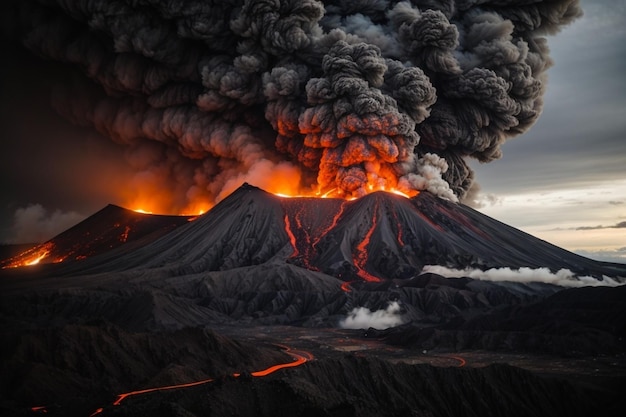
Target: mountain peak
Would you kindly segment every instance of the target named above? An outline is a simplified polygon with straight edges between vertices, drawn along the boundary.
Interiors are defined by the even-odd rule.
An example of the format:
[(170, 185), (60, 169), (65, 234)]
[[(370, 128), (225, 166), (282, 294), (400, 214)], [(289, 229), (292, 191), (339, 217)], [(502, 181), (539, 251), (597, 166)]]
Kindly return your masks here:
[[(424, 191), (411, 199), (380, 190), (352, 201), (334, 198), (289, 198), (279, 197), (249, 184), (245, 183), (204, 215), (141, 247), (120, 248), (114, 257), (103, 258), (92, 271), (124, 270), (134, 268), (165, 268), (174, 275), (212, 271), (221, 271), (273, 262), (290, 264), (348, 281), (376, 281), (411, 278), (419, 274), (427, 264), (462, 270), (470, 268), (484, 270), (495, 268), (547, 268), (554, 272), (564, 268), (582, 276), (626, 276), (626, 265), (609, 265), (579, 256), (499, 222), (462, 204), (449, 202)], [(85, 221), (97, 230), (111, 226), (110, 212), (119, 212), (108, 207)], [(84, 236), (72, 235), (77, 247), (89, 245), (87, 232)], [(126, 230), (125, 220), (117, 222), (119, 230)]]

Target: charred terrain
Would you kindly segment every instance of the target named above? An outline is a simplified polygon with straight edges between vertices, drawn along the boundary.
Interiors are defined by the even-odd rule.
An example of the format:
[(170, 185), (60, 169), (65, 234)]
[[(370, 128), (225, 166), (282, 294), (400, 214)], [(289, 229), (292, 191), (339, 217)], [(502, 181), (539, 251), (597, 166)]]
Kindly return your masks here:
[[(195, 219), (139, 215), (111, 205), (45, 244), (54, 250), (35, 265), (1, 270), (0, 412), (4, 415), (111, 415), (204, 416), (210, 415), (445, 416), (560, 416), (621, 415), (624, 409), (623, 388), (626, 382), (626, 286), (620, 286), (626, 276), (626, 266), (589, 260), (544, 242), (465, 207), (423, 192), (410, 199), (380, 191), (355, 200), (279, 197), (245, 184), (207, 213)], [(555, 276), (561, 268), (571, 271), (564, 282), (514, 281), (443, 277), (425, 266), (480, 270), (543, 268)], [(358, 310), (383, 312), (396, 318), (396, 327), (348, 329), (340, 325)], [(29, 262), (27, 253), (4, 262)]]

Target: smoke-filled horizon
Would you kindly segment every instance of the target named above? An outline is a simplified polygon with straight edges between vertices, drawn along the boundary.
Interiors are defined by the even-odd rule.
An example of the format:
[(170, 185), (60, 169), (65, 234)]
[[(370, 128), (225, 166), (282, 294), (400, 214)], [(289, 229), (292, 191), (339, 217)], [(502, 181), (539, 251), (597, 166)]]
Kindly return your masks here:
[(36, 55), (63, 65), (71, 76), (55, 87), (52, 102), (58, 112), (76, 125), (90, 126), (119, 145), (132, 171), (124, 179), (126, 200), (148, 200), (165, 212), (193, 210), (200, 200), (212, 205), (245, 181), (271, 190), (296, 193), (305, 190), (337, 191), (347, 196), (359, 196), (372, 189), (395, 187), (405, 191), (427, 190), (450, 200), (462, 199), (472, 190), (473, 174), (466, 161), (471, 157), (485, 163), (500, 157), (503, 142), (529, 129), (541, 113), (546, 70), (551, 64), (545, 37), (581, 15), (578, 0), (546, 1), (520, 5), (499, 1), (276, 1), (57, 1), (15, 1), (6, 9), (4, 31)]

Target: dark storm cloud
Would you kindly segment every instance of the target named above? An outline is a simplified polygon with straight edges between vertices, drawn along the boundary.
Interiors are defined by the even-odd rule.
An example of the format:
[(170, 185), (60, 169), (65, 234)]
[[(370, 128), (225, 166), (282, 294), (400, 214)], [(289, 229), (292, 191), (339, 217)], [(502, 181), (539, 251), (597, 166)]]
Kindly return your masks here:
[(486, 163), (501, 156), (500, 147), (506, 140), (527, 130), (541, 113), (546, 70), (551, 64), (544, 37), (581, 15), (577, 0), (526, 2), (478, 1), (351, 1), (279, 0), (187, 1), (60, 1), (12, 1), (5, 18), (11, 20), (10, 37), (20, 39), (27, 48), (43, 58), (60, 62), (84, 75), (54, 93), (55, 108), (72, 122), (90, 126), (126, 148), (125, 155), (136, 168), (135, 182), (145, 179), (171, 192), (168, 201), (172, 209), (186, 206), (192, 198), (218, 199), (231, 179), (250, 172), (269, 172), (259, 166), (290, 164), (302, 173), (303, 186), (319, 185), (324, 189), (338, 188), (348, 195), (362, 195), (367, 183), (430, 191), (454, 200), (465, 196), (472, 186), (473, 174), (466, 161), (470, 157)]

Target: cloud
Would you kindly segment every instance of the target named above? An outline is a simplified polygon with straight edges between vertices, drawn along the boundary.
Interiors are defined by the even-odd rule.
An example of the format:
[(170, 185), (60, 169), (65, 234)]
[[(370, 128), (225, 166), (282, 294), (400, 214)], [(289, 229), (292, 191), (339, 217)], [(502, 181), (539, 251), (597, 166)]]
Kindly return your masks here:
[(475, 209), (480, 209), (485, 207), (498, 205), (502, 203), (502, 198), (492, 193), (481, 193), (481, 188), (479, 182), (474, 182), (461, 202), (466, 205), (471, 207)]
[(404, 323), (404, 319), (401, 313), (401, 306), (397, 301), (393, 301), (384, 309), (373, 311), (365, 307), (361, 307), (355, 308), (350, 312), (346, 318), (339, 323), (340, 327), (346, 329), (366, 329), (368, 328), (383, 329), (395, 327)]
[(626, 228), (626, 221), (623, 221), (611, 226), (600, 226), (602, 225), (594, 226), (583, 226), (575, 228), (574, 230), (595, 230), (600, 229), (621, 228)]
[(619, 278), (617, 280), (604, 276), (601, 280), (588, 276), (578, 276), (569, 270), (562, 269), (554, 273), (547, 268), (539, 268), (535, 269), (524, 267), (518, 269), (504, 268), (494, 268), (484, 271), (477, 269), (472, 269), (468, 268), (463, 270), (446, 268), (446, 267), (435, 265), (426, 265), (423, 269), (422, 273), (431, 272), (448, 278), (457, 277), (467, 277), (480, 280), (499, 282), (503, 281), (527, 283), (532, 282), (541, 282), (566, 287), (603, 286), (608, 286), (612, 287), (626, 284), (626, 281), (622, 282)]
[(574, 252), (582, 256), (583, 256), (600, 261), (606, 262), (621, 263), (626, 264), (626, 247), (622, 247), (617, 249), (609, 250), (582, 250), (584, 249), (575, 250)]
[(88, 8), (80, 2), (23, 0), (10, 2), (6, 14), (12, 22), (6, 34), (73, 77), (52, 89), (53, 105), (60, 115), (79, 126), (89, 126), (130, 153), (142, 154), (128, 188), (132, 190), (139, 179), (148, 178), (142, 186), (151, 194), (153, 184), (163, 184), (159, 192), (172, 191), (162, 204), (185, 208), (197, 197), (214, 204), (239, 177), (250, 175), (260, 161), (285, 162), (299, 169), (302, 190), (317, 188), (356, 198), (372, 188), (424, 190), (452, 200), (465, 196), (474, 179), (466, 159), (489, 162), (499, 158), (502, 143), (528, 130), (541, 115), (547, 70), (552, 64), (543, 36), (555, 33), (582, 15), (578, 0), (537, 0), (532, 7), (514, 2), (487, 8), (480, 2), (389, 1), (341, 2), (256, 0), (232, 2), (180, 1), (90, 2)]
[(18, 243), (40, 243), (49, 239), (66, 230), (82, 220), (86, 217), (73, 211), (67, 212), (63, 212), (59, 210), (49, 212), (41, 204), (32, 204), (25, 207), (19, 208), (15, 211), (10, 237), (6, 239), (5, 243), (17, 244)]

